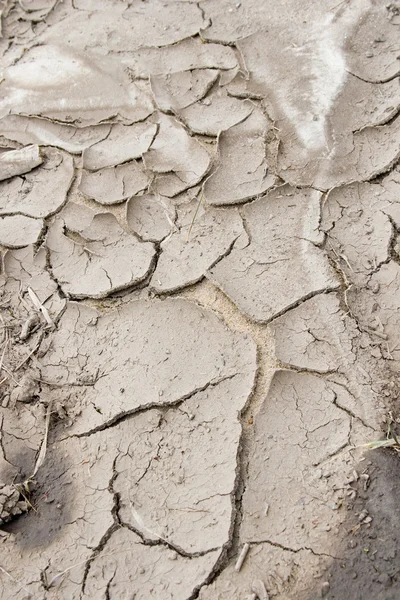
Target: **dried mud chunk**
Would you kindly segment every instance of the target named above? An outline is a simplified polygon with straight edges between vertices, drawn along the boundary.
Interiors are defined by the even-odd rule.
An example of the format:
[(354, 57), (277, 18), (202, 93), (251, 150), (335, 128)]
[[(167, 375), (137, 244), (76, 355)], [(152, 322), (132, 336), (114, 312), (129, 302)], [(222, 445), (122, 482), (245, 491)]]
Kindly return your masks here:
[(169, 212), (165, 204), (160, 199), (153, 195), (143, 195), (132, 198), (127, 202), (126, 209), (126, 218), (129, 229), (138, 235), (142, 240), (155, 242), (163, 240), (170, 232), (173, 225), (172, 219), (174, 215)]
[(209, 69), (197, 69), (199, 70), (186, 71), (163, 75), (154, 75), (150, 78), (152, 90), (155, 98), (156, 103), (161, 111), (173, 113), (189, 106), (204, 97), (214, 84), (218, 77), (218, 71)]
[(84, 151), (83, 156), (83, 165), (85, 169), (94, 170), (117, 165), (141, 157), (143, 153), (147, 151), (152, 143), (157, 132), (157, 125), (150, 123), (139, 123), (127, 126), (119, 124), (113, 126), (107, 138), (93, 145)]
[(173, 45), (160, 48), (145, 47), (127, 55), (122, 58), (124, 64), (133, 70), (136, 77), (146, 78), (152, 75), (163, 75), (196, 69), (214, 69), (225, 70), (234, 69), (237, 65), (237, 59), (233, 48), (216, 44), (204, 44), (200, 38), (196, 37), (183, 40)]
[(207, 98), (179, 112), (180, 116), (192, 132), (205, 135), (216, 136), (221, 132), (229, 129), (245, 119), (252, 111), (254, 107), (251, 103), (238, 100), (227, 95), (226, 89), (218, 89), (207, 96)]
[[(335, 500), (333, 491), (334, 479), (321, 478), (316, 467), (348, 444), (351, 427), (350, 416), (333, 403), (347, 392), (339, 386), (331, 384), (316, 376), (286, 371), (278, 371), (274, 376), (266, 399), (255, 421), (255, 442), (250, 455), (248, 480), (243, 498), (244, 516), (242, 528), (242, 541), (261, 541), (267, 539), (280, 545), (292, 548), (311, 547), (314, 552), (326, 552), (326, 531), (314, 526), (313, 520), (318, 513), (318, 522), (328, 524), (335, 520), (337, 514), (331, 507)], [(264, 513), (266, 501), (269, 505), (268, 517)]]
[(168, 197), (174, 196), (183, 191), (197, 184), (207, 172), (210, 164), (210, 157), (206, 149), (196, 140), (190, 137), (184, 128), (173, 118), (159, 113), (158, 120), (160, 129), (150, 149), (143, 157), (146, 168), (157, 174), (156, 183), (157, 192)]
[(83, 150), (107, 137), (110, 131), (110, 125), (106, 124), (89, 127), (84, 127), (80, 128), (39, 118), (16, 115), (9, 115), (0, 120), (0, 131), (7, 139), (14, 140), (22, 144), (30, 144), (50, 145), (55, 146), (73, 154), (80, 154)]
[(112, 534), (105, 547), (92, 561), (89, 569), (82, 598), (87, 599), (98, 597), (106, 588), (110, 600), (119, 600), (123, 597), (132, 597), (132, 592), (136, 600), (147, 600), (149, 595), (166, 600), (186, 600), (202, 585), (209, 575), (215, 564), (219, 555), (219, 551), (212, 552), (203, 556), (193, 557), (185, 557), (162, 545), (145, 546), (139, 536), (125, 527)]
[[(135, 436), (128, 444), (124, 444), (123, 453), (116, 461), (114, 487), (120, 498), (119, 515), (123, 523), (130, 525), (150, 539), (161, 539), (188, 553), (203, 552), (222, 547), (229, 539), (232, 510), (232, 495), (235, 489), (236, 471), (236, 454), (241, 432), (238, 416), (244, 405), (250, 391), (249, 380), (237, 376), (209, 387), (204, 391), (199, 392), (180, 405), (178, 411), (173, 408), (167, 413), (157, 429), (149, 434)], [(204, 538), (204, 529), (209, 533)], [(181, 519), (185, 511), (185, 520)]]
[(28, 510), (28, 506), (27, 501), (23, 500), (16, 486), (14, 485), (8, 485), (0, 482), (0, 526), (4, 525), (7, 522), (20, 515)]
[[(23, 322), (29, 317), (29, 311), (24, 304), (19, 301), (19, 293), (25, 294), (28, 287), (32, 289), (38, 297), (40, 301), (48, 310), (52, 319), (55, 320), (65, 307), (65, 300), (61, 298), (58, 292), (58, 286), (50, 276), (46, 268), (46, 251), (42, 248), (35, 254), (33, 246), (31, 244), (25, 248), (17, 250), (10, 250), (5, 253), (4, 258), (4, 275), (0, 277), (0, 288), (5, 299), (10, 298), (13, 314)], [(30, 301), (27, 306), (33, 306)]]
[(32, 401), (39, 393), (40, 389), (39, 382), (35, 379), (29, 374), (25, 374), (20, 381), (18, 386), (13, 389), (11, 393), (11, 402), (14, 403), (18, 402), (27, 403)]
[(150, 270), (155, 252), (153, 244), (140, 242), (137, 238), (123, 231), (114, 216), (108, 213), (94, 215), (90, 226), (80, 232), (80, 236), (75, 240), (72, 234), (69, 238), (64, 231), (64, 223), (60, 218), (50, 227), (46, 241), (50, 254), (50, 261), (52, 272), (65, 294), (79, 298), (89, 297), (96, 298), (102, 298), (116, 291), (124, 289), (141, 281), (146, 277)]
[(101, 204), (106, 205), (118, 204), (135, 195), (145, 190), (150, 183), (149, 176), (142, 169), (140, 165), (136, 160), (116, 167), (112, 167), (93, 172), (83, 171), (79, 189), (85, 195)]
[(101, 52), (108, 53), (129, 52), (144, 47), (160, 47), (175, 44), (180, 41), (198, 34), (201, 28), (205, 26), (207, 22), (203, 19), (201, 11), (195, 3), (165, 0), (155, 0), (150, 4), (143, 2), (127, 5), (119, 3), (111, 8), (106, 5), (96, 5), (96, 9), (89, 13), (81, 11), (75, 11), (61, 22), (53, 26), (40, 37), (41, 41), (57, 43), (61, 37), (64, 44), (76, 49), (97, 51), (101, 48)]
[(338, 296), (334, 294), (321, 294), (308, 300), (277, 319), (271, 325), (275, 338), (275, 349), (276, 357), (284, 364), (298, 368), (315, 370), (321, 373), (350, 367), (356, 358), (352, 351), (352, 337), (357, 337), (357, 330), (349, 331), (349, 323), (341, 309)]
[(207, 180), (204, 187), (204, 193), (207, 203), (214, 205), (223, 205), (243, 202), (264, 192), (275, 184), (276, 180), (275, 175), (268, 173), (268, 165), (266, 159), (266, 148), (265, 139), (268, 128), (268, 122), (260, 110), (255, 109), (250, 116), (240, 123), (221, 133), (218, 140), (219, 159), (215, 170)]
[(323, 235), (319, 232), (320, 202), (321, 194), (314, 190), (297, 190), (288, 186), (283, 186), (270, 192), (264, 197), (244, 207), (244, 216), (249, 240), (238, 241), (231, 253), (210, 269), (207, 276), (227, 294), (241, 311), (257, 322), (267, 322), (278, 316), (302, 300), (321, 292), (336, 289), (339, 283), (324, 251), (315, 246), (323, 241)]
[(36, 217), (46, 217), (58, 211), (65, 202), (74, 176), (73, 158), (67, 154), (53, 148), (45, 148), (43, 152), (44, 162), (40, 167), (22, 177), (17, 177), (0, 183), (0, 214), (5, 214), (21, 213), (27, 216)]
[(192, 284), (198, 281), (205, 276), (207, 270), (226, 254), (243, 231), (242, 220), (236, 208), (232, 210), (199, 207), (197, 199), (187, 205), (178, 208), (177, 228), (173, 230), (171, 234), (161, 245), (162, 252), (160, 256), (150, 285), (157, 292), (171, 292)]
[[(97, 58), (86, 53), (81, 53), (56, 45), (35, 46), (27, 51), (19, 62), (5, 70), (3, 80), (0, 85), (0, 89), (3, 99), (0, 103), (0, 116), (15, 114), (41, 116), (67, 123), (77, 123), (82, 126), (95, 124), (108, 119), (112, 119), (118, 114), (132, 121), (144, 120), (153, 110), (151, 99), (137, 88), (123, 69), (120, 63), (109, 57)], [(70, 93), (73, 84), (75, 93)]]
[(21, 248), (30, 244), (36, 243), (39, 237), (43, 227), (43, 221), (40, 219), (35, 219), (21, 215), (0, 217), (0, 244), (9, 248)]
[(1, 153), (0, 156), (0, 181), (19, 175), (26, 173), (43, 163), (38, 146), (28, 146), (18, 150), (13, 150)]
[[(172, 404), (226, 378), (239, 374), (252, 386), (255, 368), (255, 348), (253, 342), (245, 336), (231, 332), (216, 316), (187, 301), (167, 299), (163, 301), (140, 301), (131, 303), (114, 312), (101, 316), (95, 311), (81, 305), (70, 303), (53, 338), (53, 345), (42, 361), (42, 376), (45, 380), (72, 383), (84, 375), (95, 381), (94, 385), (85, 388), (85, 394), (80, 402), (81, 416), (72, 426), (71, 433), (86, 432), (101, 426), (118, 416), (145, 407)], [(198, 356), (202, 357), (200, 370)]]

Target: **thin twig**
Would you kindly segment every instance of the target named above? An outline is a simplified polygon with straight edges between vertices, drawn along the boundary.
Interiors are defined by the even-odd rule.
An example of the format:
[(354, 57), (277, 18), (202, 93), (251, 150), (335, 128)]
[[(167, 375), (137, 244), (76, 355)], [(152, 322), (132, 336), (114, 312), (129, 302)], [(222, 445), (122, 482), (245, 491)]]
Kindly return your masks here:
[(45, 319), (49, 326), (54, 326), (54, 323), (50, 316), (50, 315), (47, 309), (40, 301), (38, 297), (34, 291), (33, 292), (32, 288), (28, 287), (27, 290), (31, 300), (37, 310), (41, 311)]
[[(58, 578), (67, 573), (71, 570), (80, 566), (87, 563), (89, 559), (86, 559), (67, 568), (63, 571), (55, 575), (50, 581), (47, 585), (47, 589), (49, 589), (54, 583)], [(106, 557), (113, 556), (117, 554), (121, 554), (132, 551), (129, 549), (125, 549), (127, 550), (122, 550), (111, 553), (100, 554), (99, 557)]]
[(46, 455), (47, 447), (48, 434), (50, 421), (51, 409), (51, 402), (49, 402), (47, 409), (45, 425), (45, 434), (43, 440), (37, 460), (35, 466), (33, 473), (28, 479), (29, 480), (33, 479), (39, 469), (43, 463)]
[(189, 241), (190, 235), (197, 216), (200, 206), (203, 200), (203, 191), (201, 191), (199, 196), (199, 200), (197, 204), (195, 212), (191, 223), (189, 229), (186, 241), (187, 244)]
[(20, 586), (20, 588), (24, 590), (29, 596), (31, 596), (31, 592), (19, 581), (12, 577), (10, 573), (6, 571), (3, 567), (0, 566), (0, 570), (7, 576), (15, 583)]
[(14, 370), (14, 372), (17, 372), (31, 357), (39, 348), (41, 343), (41, 341), (39, 341), (39, 342), (36, 346), (18, 365)]

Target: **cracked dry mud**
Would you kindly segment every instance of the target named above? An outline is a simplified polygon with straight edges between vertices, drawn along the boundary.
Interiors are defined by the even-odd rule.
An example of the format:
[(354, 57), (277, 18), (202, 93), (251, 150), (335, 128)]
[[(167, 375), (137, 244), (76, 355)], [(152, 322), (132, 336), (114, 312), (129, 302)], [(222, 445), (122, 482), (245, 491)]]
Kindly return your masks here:
[(383, 438), (388, 418), (393, 432), (397, 429), (400, 361), (400, 269), (399, 70), (400, 4), (366, 0), (335, 2), (233, 0), (1, 0), (0, 5), (0, 268), (0, 597), (5, 600), (195, 600), (345, 600), (397, 600), (400, 595), (399, 460), (393, 449), (365, 451), (363, 444)]

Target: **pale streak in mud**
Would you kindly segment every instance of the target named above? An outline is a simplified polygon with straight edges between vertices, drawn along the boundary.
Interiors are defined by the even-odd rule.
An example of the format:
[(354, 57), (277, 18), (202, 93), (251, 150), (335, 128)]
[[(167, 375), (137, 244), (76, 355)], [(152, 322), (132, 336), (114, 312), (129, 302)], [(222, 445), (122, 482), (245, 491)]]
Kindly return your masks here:
[(279, 94), (279, 100), (285, 114), (294, 126), (298, 136), (306, 150), (329, 149), (329, 138), (326, 134), (327, 119), (336, 99), (344, 84), (347, 76), (347, 67), (343, 47), (347, 38), (351, 35), (354, 28), (360, 18), (368, 9), (370, 5), (370, 0), (357, 0), (336, 13), (330, 13), (322, 20), (314, 24), (307, 43), (298, 47), (289, 46), (283, 51), (292, 53), (299, 63), (299, 72), (304, 75), (305, 84), (305, 90), (302, 95), (295, 87), (293, 98), (292, 88), (292, 81), (288, 82), (283, 93)]

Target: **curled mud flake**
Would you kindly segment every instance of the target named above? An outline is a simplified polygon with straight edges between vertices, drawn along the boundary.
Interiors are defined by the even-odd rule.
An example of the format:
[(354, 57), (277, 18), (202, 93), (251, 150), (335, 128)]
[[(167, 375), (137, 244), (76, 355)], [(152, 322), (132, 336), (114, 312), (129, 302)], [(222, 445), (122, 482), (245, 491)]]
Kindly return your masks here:
[(97, 597), (107, 588), (109, 600), (117, 600), (134, 595), (138, 600), (144, 600), (152, 595), (167, 600), (184, 600), (192, 596), (204, 583), (212, 571), (221, 551), (210, 552), (203, 556), (193, 557), (185, 557), (162, 545), (144, 546), (140, 537), (125, 527), (114, 532), (103, 549), (94, 558), (89, 568), (82, 598), (87, 600)]
[(143, 280), (149, 273), (155, 253), (153, 244), (140, 242), (137, 238), (123, 231), (112, 213), (94, 215), (90, 226), (80, 232), (77, 238), (64, 232), (64, 222), (58, 218), (49, 230), (46, 242), (49, 250), (49, 256), (52, 273), (60, 285), (65, 294), (78, 298), (90, 297), (95, 298), (102, 298), (116, 291), (121, 290), (136, 284)]
[(268, 129), (268, 122), (259, 109), (254, 109), (252, 113), (242, 122), (221, 133), (218, 139), (218, 160), (213, 172), (204, 185), (204, 195), (207, 203), (214, 205), (225, 205), (243, 202), (259, 195), (273, 186), (276, 182), (276, 175), (269, 173), (266, 157), (266, 146), (265, 139)]
[[(145, 407), (174, 404), (219, 381), (238, 374), (236, 380), (246, 379), (251, 390), (255, 366), (255, 350), (253, 342), (241, 335), (232, 333), (216, 316), (186, 300), (146, 301), (133, 302), (114, 312), (99, 316), (97, 312), (79, 304), (70, 303), (53, 338), (52, 346), (41, 362), (43, 380), (53, 381), (61, 375), (60, 383), (72, 384), (84, 375), (91, 377), (92, 385), (85, 386), (85, 392), (78, 404), (81, 414), (72, 427), (71, 433), (84, 433), (104, 426), (109, 422), (125, 414)], [(202, 355), (202, 368), (198, 369), (198, 358)]]
[(0, 214), (5, 215), (16, 213), (22, 213), (27, 216), (38, 218), (48, 216), (58, 211), (65, 202), (74, 176), (73, 158), (66, 153), (52, 148), (45, 148), (43, 152), (44, 161), (41, 166), (22, 177), (17, 177), (0, 183)]
[(106, 138), (110, 131), (110, 125), (106, 124), (89, 127), (83, 127), (79, 128), (74, 126), (55, 122), (45, 119), (15, 115), (9, 115), (0, 120), (0, 132), (8, 139), (16, 141), (22, 144), (36, 144), (54, 146), (62, 149), (73, 154), (79, 154), (87, 148)]
[(208, 23), (203, 19), (201, 11), (195, 3), (172, 1), (154, 0), (151, 5), (145, 2), (134, 3), (129, 6), (118, 3), (112, 7), (104, 3), (104, 9), (97, 5), (93, 12), (75, 11), (71, 13), (61, 22), (54, 25), (40, 37), (41, 41), (56, 43), (61, 39), (63, 43), (75, 49), (82, 51), (89, 49), (94, 52), (108, 53), (131, 52), (140, 48), (169, 46), (199, 33), (200, 29)]
[(26, 173), (43, 163), (43, 159), (40, 153), (38, 145), (33, 145), (17, 150), (12, 150), (4, 152), (0, 154), (0, 181), (19, 175)]
[[(241, 532), (243, 541), (256, 541), (269, 540), (288, 548), (312, 547), (315, 552), (327, 552), (326, 531), (313, 526), (313, 519), (317, 513), (319, 522), (337, 524), (341, 516), (334, 512), (331, 505), (335, 500), (335, 483), (340, 481), (340, 472), (348, 457), (336, 458), (342, 466), (335, 469), (335, 473), (329, 481), (318, 473), (317, 465), (324, 465), (325, 461), (348, 445), (351, 428), (351, 417), (333, 403), (342, 396), (342, 388), (313, 375), (279, 370), (274, 376), (266, 399), (255, 420), (255, 442), (250, 455), (248, 480), (243, 498), (244, 517)], [(268, 519), (262, 517), (267, 496), (270, 504)], [(347, 531), (343, 530), (343, 535), (347, 537)]]
[(83, 156), (83, 165), (85, 169), (96, 170), (117, 165), (141, 157), (143, 153), (147, 151), (151, 145), (157, 132), (157, 125), (150, 123), (139, 123), (131, 125), (123, 125), (119, 124), (113, 125), (110, 133), (107, 138), (93, 145), (84, 151)]
[(146, 190), (150, 183), (149, 175), (143, 170), (140, 163), (136, 161), (133, 161), (128, 163), (114, 167), (106, 168), (93, 172), (83, 171), (81, 181), (79, 186), (79, 190), (88, 197), (93, 199), (100, 204), (107, 205), (117, 204)]
[(227, 70), (234, 69), (237, 65), (237, 60), (234, 49), (220, 44), (204, 44), (199, 37), (182, 40), (176, 44), (159, 48), (145, 47), (122, 56), (123, 63), (133, 71), (136, 77), (145, 78), (158, 75), (165, 75), (196, 69), (210, 69)]
[(83, 204), (79, 204), (69, 201), (58, 215), (64, 222), (67, 229), (73, 232), (80, 232), (89, 227), (93, 219), (94, 214), (91, 208)]
[(200, 199), (195, 199), (189, 204), (178, 207), (178, 218), (174, 229), (161, 245), (162, 252), (160, 256), (150, 285), (156, 292), (163, 293), (174, 291), (196, 282), (205, 276), (207, 270), (228, 253), (235, 241), (244, 231), (241, 217), (236, 209), (230, 210), (199, 206)]
[(41, 233), (43, 226), (43, 221), (40, 219), (35, 219), (22, 215), (14, 215), (10, 216), (0, 217), (0, 244), (9, 248), (20, 248), (36, 243)]
[(126, 208), (126, 218), (129, 229), (138, 235), (142, 240), (147, 241), (159, 242), (166, 237), (174, 226), (174, 211), (158, 198), (153, 195), (144, 195), (131, 198), (127, 203)]
[[(28, 288), (31, 288), (49, 313), (52, 319), (56, 320), (65, 307), (65, 300), (60, 297), (57, 285), (48, 273), (46, 265), (46, 251), (42, 248), (35, 255), (34, 246), (30, 245), (25, 248), (7, 251), (4, 256), (4, 272), (0, 277), (0, 288), (5, 298), (9, 298), (13, 315), (23, 323), (35, 308), (29, 297)], [(24, 297), (24, 303), (20, 298), (20, 293)]]
[[(333, 269), (329, 264), (326, 253), (316, 245), (322, 243), (323, 237), (319, 230), (320, 202), (321, 194), (314, 190), (298, 190), (285, 185), (270, 192), (264, 197), (246, 206), (243, 212), (244, 219), (249, 240), (246, 244), (235, 245), (231, 253), (209, 270), (207, 276), (227, 294), (241, 311), (257, 322), (267, 322), (283, 313), (305, 299), (322, 292), (338, 288), (339, 282)], [(286, 226), (282, 232), (283, 221)]]
[(171, 197), (197, 184), (208, 171), (210, 164), (210, 157), (206, 149), (196, 140), (189, 136), (184, 127), (173, 118), (159, 113), (158, 117), (159, 131), (149, 151), (145, 153), (143, 157), (146, 168), (156, 174), (156, 180), (154, 186), (157, 192), (164, 196)]
[(204, 135), (216, 136), (221, 132), (229, 129), (248, 117), (255, 107), (249, 102), (243, 102), (228, 95), (225, 89), (218, 88), (207, 96), (204, 100), (198, 102), (179, 112), (180, 118), (185, 122), (192, 132)]
[[(120, 63), (109, 57), (104, 57), (100, 60), (93, 56), (56, 45), (41, 45), (28, 50), (17, 64), (7, 68), (4, 73), (4, 78), (0, 85), (3, 99), (0, 103), (0, 116), (12, 114), (40, 116), (71, 124), (82, 126), (92, 125), (119, 115), (123, 118), (128, 118), (131, 122), (142, 120), (154, 111), (150, 97), (138, 89), (124, 70)], [(73, 84), (75, 93), (70, 93)]]
[(159, 109), (168, 113), (174, 113), (193, 104), (205, 96), (217, 80), (219, 71), (210, 69), (198, 69), (194, 70), (180, 72), (164, 75), (155, 75), (150, 78), (152, 90), (155, 98), (156, 103)]

